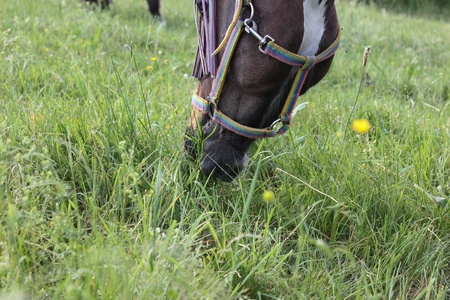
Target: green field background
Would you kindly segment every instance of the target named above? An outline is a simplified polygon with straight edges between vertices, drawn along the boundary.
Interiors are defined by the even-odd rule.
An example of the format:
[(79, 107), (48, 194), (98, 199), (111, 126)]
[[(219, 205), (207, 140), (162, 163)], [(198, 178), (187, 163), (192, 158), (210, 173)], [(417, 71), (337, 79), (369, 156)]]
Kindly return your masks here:
[[(74, 0), (23, 1), (0, 1), (0, 299), (450, 299), (450, 27), (444, 6), (392, 9), (349, 1), (335, 1), (342, 30), (341, 46), (326, 77), (299, 100), (310, 104), (298, 112), (291, 130), (284, 136), (254, 143), (249, 152), (249, 167), (229, 184), (205, 177), (199, 170), (199, 162), (191, 162), (182, 151), (183, 134), (190, 115), (190, 97), (198, 82), (190, 76), (196, 49), (192, 1), (161, 0), (164, 25), (150, 18), (145, 0), (116, 0), (105, 12)], [(372, 126), (368, 133), (358, 134), (351, 129), (352, 121), (366, 118)], [(367, 65), (363, 69), (362, 60), (365, 47), (372, 46)], [(262, 199), (264, 191), (273, 191), (275, 199)]]

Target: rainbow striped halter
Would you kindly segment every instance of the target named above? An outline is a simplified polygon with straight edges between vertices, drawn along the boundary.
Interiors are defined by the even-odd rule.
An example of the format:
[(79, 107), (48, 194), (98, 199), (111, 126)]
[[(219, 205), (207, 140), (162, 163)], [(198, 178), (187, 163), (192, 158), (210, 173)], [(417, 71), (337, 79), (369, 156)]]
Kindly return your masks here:
[[(340, 40), (340, 29), (334, 42), (324, 51), (316, 56), (302, 56), (291, 52), (283, 48), (276, 44), (273, 38), (267, 35), (263, 37), (257, 32), (256, 25), (253, 19), (254, 8), (252, 4), (252, 0), (236, 0), (235, 11), (233, 20), (228, 29), (225, 37), (216, 50), (210, 55), (204, 55), (200, 60), (198, 52), (196, 61), (202, 61), (204, 69), (194, 68), (194, 76), (200, 78), (202, 74), (210, 73), (214, 79), (209, 101), (194, 93), (192, 97), (192, 105), (205, 113), (210, 113), (212, 120), (237, 134), (253, 139), (272, 137), (285, 133), (290, 127), (292, 123), (291, 116), (301, 90), (309, 71), (315, 64), (325, 60), (333, 56), (338, 48)], [(218, 109), (218, 104), (232, 57), (238, 41), (241, 34), (244, 30), (259, 40), (259, 50), (265, 54), (284, 63), (298, 68), (294, 81), (284, 106), (278, 118), (268, 128), (255, 128), (246, 126), (235, 121), (227, 116)], [(210, 28), (210, 34), (206, 34), (207, 37), (204, 50), (208, 53), (208, 49), (212, 49), (214, 42), (214, 28)], [(243, 21), (240, 17), (243, 6), (249, 6), (251, 10), (251, 16)], [(216, 72), (214, 56), (225, 46), (221, 62)], [(213, 23), (213, 17), (214, 1), (210, 0), (209, 5), (209, 14), (210, 18), (209, 23)], [(203, 6), (205, 9), (205, 1), (202, 0)], [(205, 18), (205, 28), (207, 23)]]

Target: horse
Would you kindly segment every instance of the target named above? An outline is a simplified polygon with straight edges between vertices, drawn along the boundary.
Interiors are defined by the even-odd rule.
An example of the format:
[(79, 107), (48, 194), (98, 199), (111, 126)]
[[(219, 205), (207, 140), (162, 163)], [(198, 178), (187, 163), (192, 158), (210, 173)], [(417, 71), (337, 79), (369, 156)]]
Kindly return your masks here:
[(160, 8), (160, 1), (158, 0), (147, 0), (148, 5), (150, 13), (156, 18), (157, 18), (161, 21), (163, 20), (159, 10)]
[[(150, 12), (154, 17), (160, 19), (158, 20), (162, 21), (162, 18), (159, 9), (160, 11), (160, 1), (158, 0), (147, 0), (148, 7)], [(98, 4), (100, 4), (102, 10), (108, 8), (112, 0), (84, 0), (87, 2)]]
[(292, 123), (292, 113), (298, 97), (320, 81), (328, 71), (339, 45), (340, 29), (334, 0), (194, 0), (198, 42), (193, 74), (199, 81), (196, 91), (192, 97), (192, 109), (189, 123), (185, 131), (183, 148), (192, 159), (200, 159), (200, 168), (206, 175), (218, 178), (224, 181), (232, 181), (248, 164), (248, 148), (256, 139), (274, 137), (287, 131)]
[(85, 0), (85, 2), (87, 2), (99, 5), (100, 4), (102, 10), (108, 8), (110, 4), (113, 1), (111, 0)]

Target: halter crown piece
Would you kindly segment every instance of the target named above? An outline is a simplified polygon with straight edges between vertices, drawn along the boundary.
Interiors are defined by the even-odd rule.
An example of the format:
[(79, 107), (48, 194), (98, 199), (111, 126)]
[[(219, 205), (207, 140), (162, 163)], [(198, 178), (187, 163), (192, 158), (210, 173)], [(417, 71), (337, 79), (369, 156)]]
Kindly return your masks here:
[[(340, 29), (334, 42), (324, 51), (316, 56), (302, 56), (289, 51), (276, 44), (274, 39), (267, 35), (263, 37), (257, 32), (253, 17), (253, 10), (252, 0), (236, 0), (234, 17), (222, 42), (214, 52), (212, 50), (215, 44), (215, 32), (214, 27), (215, 7), (214, 0), (208, 0), (208, 8), (209, 26), (204, 12), (204, 27), (199, 29), (199, 21), (196, 22), (199, 38), (199, 45), (193, 75), (199, 79), (209, 73), (214, 79), (209, 101), (194, 93), (192, 97), (192, 105), (206, 113), (211, 112), (213, 121), (238, 134), (253, 139), (272, 137), (286, 132), (291, 125), (291, 115), (309, 71), (315, 64), (325, 60), (334, 55), (338, 48), (340, 40)], [(226, 76), (236, 45), (243, 30), (250, 34), (259, 40), (259, 50), (265, 54), (286, 64), (299, 67), (294, 81), (279, 118), (273, 122), (270, 127), (261, 129), (245, 126), (233, 120), (218, 110), (218, 101), (224, 85)], [(225, 46), (222, 60), (216, 72), (215, 66), (215, 55)], [(251, 10), (251, 16), (243, 21), (240, 17), (243, 6), (249, 6)], [(273, 126), (280, 122), (282, 127), (276, 131)], [(202, 0), (203, 9), (205, 13), (205, 0)], [(198, 19), (201, 19), (201, 14), (198, 14)]]

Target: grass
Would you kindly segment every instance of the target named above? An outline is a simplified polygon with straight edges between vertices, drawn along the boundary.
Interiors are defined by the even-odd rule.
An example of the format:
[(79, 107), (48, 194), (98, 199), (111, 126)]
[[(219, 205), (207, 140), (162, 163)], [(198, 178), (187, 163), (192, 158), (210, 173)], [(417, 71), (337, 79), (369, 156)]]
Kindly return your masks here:
[[(254, 144), (248, 168), (231, 184), (204, 178), (195, 162), (190, 162), (182, 152), (182, 136), (190, 111), (189, 97), (197, 82), (190, 77), (196, 42), (190, 1), (162, 1), (165, 27), (150, 21), (145, 1), (116, 1), (109, 12), (88, 9), (76, 1), (0, 1), (0, 293), (6, 297), (26, 297), (50, 299), (134, 298), (171, 299), (447, 299), (450, 295), (450, 140), (449, 69), (450, 25), (444, 22), (384, 12), (340, 0), (337, 7), (343, 32), (342, 43), (329, 75), (299, 101), (311, 104), (297, 114), (293, 128), (284, 136)], [(367, 118), (373, 126), (367, 134), (355, 134), (347, 123), (359, 85), (363, 51), (366, 45), (372, 46), (363, 86), (351, 119)], [(266, 203), (261, 196), (266, 189), (274, 192), (275, 199)]]
[(409, 14), (435, 19), (436, 18), (440, 18), (444, 19), (448, 21), (448, 18), (450, 10), (450, 3), (445, 0), (381, 0), (359, 0), (356, 2), (360, 3), (376, 5), (384, 9), (387, 9), (394, 12), (406, 12)]

